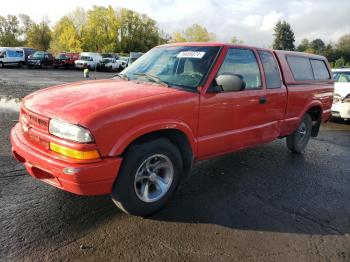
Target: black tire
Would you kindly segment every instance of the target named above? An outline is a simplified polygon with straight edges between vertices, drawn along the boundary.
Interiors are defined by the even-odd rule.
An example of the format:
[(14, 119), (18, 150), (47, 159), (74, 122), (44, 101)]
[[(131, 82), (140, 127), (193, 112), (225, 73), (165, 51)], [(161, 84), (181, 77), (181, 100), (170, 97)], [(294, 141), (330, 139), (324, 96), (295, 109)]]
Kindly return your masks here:
[(0, 68), (4, 68), (4, 66), (3, 62), (0, 62)]
[(302, 153), (302, 152), (306, 147), (310, 139), (312, 130), (312, 120), (311, 116), (307, 113), (308, 114), (305, 114), (298, 128), (291, 135), (287, 136), (287, 147), (294, 153)]
[[(133, 215), (145, 217), (149, 216), (155, 213), (165, 206), (175, 192), (180, 182), (180, 177), (183, 170), (182, 157), (177, 147), (168, 140), (164, 138), (146, 142), (142, 144), (132, 145), (126, 152), (122, 165), (115, 183), (113, 187), (112, 199), (119, 208), (126, 213)], [(137, 192), (138, 188), (136, 180), (138, 172), (147, 160), (155, 156), (164, 156), (171, 161), (172, 167), (172, 178), (166, 191), (165, 189), (161, 198), (151, 202), (146, 202), (141, 199)], [(141, 182), (149, 184), (147, 192), (149, 192), (152, 185), (151, 179), (146, 179)], [(153, 184), (155, 191), (157, 190), (156, 182)], [(149, 175), (146, 170), (143, 174)]]

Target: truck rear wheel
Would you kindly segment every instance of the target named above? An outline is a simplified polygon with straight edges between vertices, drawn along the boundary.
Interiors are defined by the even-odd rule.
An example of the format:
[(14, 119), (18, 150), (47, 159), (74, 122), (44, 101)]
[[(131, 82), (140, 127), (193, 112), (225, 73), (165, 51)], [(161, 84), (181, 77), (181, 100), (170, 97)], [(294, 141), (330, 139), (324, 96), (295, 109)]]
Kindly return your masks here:
[(306, 147), (310, 139), (312, 130), (312, 120), (311, 116), (307, 113), (308, 114), (305, 114), (299, 126), (296, 131), (287, 137), (287, 147), (294, 153), (301, 153)]
[(113, 187), (112, 198), (114, 202), (120, 209), (129, 214), (146, 217), (155, 213), (165, 206), (175, 192), (180, 180), (183, 165), (181, 155), (177, 147), (165, 138), (161, 138), (140, 144), (132, 145), (126, 152), (122, 165), (115, 183)]

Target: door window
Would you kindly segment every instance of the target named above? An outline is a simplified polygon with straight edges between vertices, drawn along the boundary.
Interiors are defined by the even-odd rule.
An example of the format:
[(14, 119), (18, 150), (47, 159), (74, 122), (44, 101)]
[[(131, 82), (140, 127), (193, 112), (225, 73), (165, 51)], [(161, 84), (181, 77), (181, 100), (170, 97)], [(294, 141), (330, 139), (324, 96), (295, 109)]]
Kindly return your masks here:
[(246, 89), (261, 89), (261, 79), (259, 67), (255, 56), (252, 50), (248, 49), (231, 48), (229, 49), (224, 61), (217, 75), (224, 74), (236, 74), (242, 76), (242, 77), (246, 84)]
[(266, 82), (266, 84), (268, 89), (280, 88), (281, 86), (281, 81), (279, 68), (275, 59), (271, 52), (265, 51), (258, 51), (259, 55), (260, 58), (263, 65)]

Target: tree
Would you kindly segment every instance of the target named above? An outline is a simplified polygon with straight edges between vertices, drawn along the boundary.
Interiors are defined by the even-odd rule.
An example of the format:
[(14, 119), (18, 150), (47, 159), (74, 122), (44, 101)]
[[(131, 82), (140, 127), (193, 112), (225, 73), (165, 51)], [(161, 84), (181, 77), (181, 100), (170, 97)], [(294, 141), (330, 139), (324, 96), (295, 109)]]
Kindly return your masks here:
[(234, 36), (231, 38), (231, 43), (234, 44), (243, 44), (243, 41)]
[(174, 32), (173, 37), (173, 42), (202, 42), (215, 41), (216, 37), (214, 33), (209, 33), (206, 28), (198, 24), (193, 24), (192, 26), (188, 27), (182, 32)]
[(350, 34), (348, 34), (341, 37), (336, 44), (336, 51), (338, 52), (338, 56), (341, 57), (343, 57), (346, 62), (350, 62)]
[(324, 50), (326, 46), (324, 42), (320, 39), (318, 38), (311, 41), (310, 45), (311, 46), (309, 47), (316, 51), (314, 52), (317, 54), (322, 54), (322, 53)]
[(122, 8), (117, 11), (117, 16), (120, 22), (118, 41), (118, 51), (123, 52), (139, 51), (143, 52), (147, 51), (157, 45), (167, 42), (166, 36), (158, 29), (156, 21), (144, 14), (140, 14), (134, 11), (128, 9)]
[(49, 26), (49, 22), (47, 19), (43, 19), (39, 24), (33, 23), (31, 27), (29, 28), (28, 33), (28, 45), (37, 49), (46, 51), (50, 46), (51, 36), (51, 30)]
[(20, 42), (18, 38), (20, 34), (19, 22), (17, 17), (13, 15), (7, 15), (9, 16), (5, 17), (0, 16), (0, 46), (10, 46), (8, 47), (20, 45), (19, 44)]
[(116, 50), (118, 33), (119, 22), (116, 16), (115, 12), (111, 6), (107, 7), (97, 6), (93, 6), (92, 10), (88, 10), (87, 20), (86, 24), (83, 29), (83, 39), (85, 50), (91, 51), (106, 52), (113, 52)]
[(54, 27), (52, 34), (52, 39), (50, 45), (50, 52), (56, 53), (64, 51), (73, 52), (79, 52), (83, 51), (82, 46), (82, 41), (79, 35), (78, 31), (73, 22), (68, 16), (64, 16), (64, 17), (60, 19)]
[(74, 11), (68, 14), (67, 17), (73, 22), (74, 26), (75, 27), (80, 38), (82, 39), (83, 35), (84, 27), (86, 26), (87, 22), (87, 12), (82, 8), (77, 7)]
[(295, 38), (294, 33), (290, 25), (290, 24), (285, 21), (279, 21), (276, 25), (274, 29), (274, 34), (275, 38), (274, 40), (273, 47), (274, 49), (285, 50), (295, 50), (294, 41), (295, 43)]
[(19, 14), (18, 16), (20, 21), (21, 27), (20, 26), (21, 37), (23, 45), (25, 45), (27, 44), (28, 34), (29, 30), (34, 23), (32, 19), (28, 15), (24, 14)]
[(346, 64), (346, 62), (344, 58), (342, 57), (341, 57), (335, 61), (334, 66), (335, 68), (339, 68), (345, 66)]
[(336, 45), (336, 48), (340, 51), (350, 52), (350, 34), (349, 34), (342, 36), (338, 41)]
[(300, 52), (306, 52), (304, 51), (310, 48), (310, 44), (309, 40), (304, 38), (298, 46), (297, 49)]

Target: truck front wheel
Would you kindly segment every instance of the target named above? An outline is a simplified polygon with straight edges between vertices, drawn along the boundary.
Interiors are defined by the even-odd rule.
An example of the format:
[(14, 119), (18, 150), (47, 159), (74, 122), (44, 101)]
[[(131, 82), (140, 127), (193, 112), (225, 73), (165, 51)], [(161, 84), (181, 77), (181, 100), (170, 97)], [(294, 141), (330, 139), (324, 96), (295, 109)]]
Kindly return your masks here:
[(306, 147), (310, 139), (312, 130), (312, 120), (311, 116), (307, 113), (308, 114), (305, 114), (299, 126), (296, 131), (287, 137), (287, 147), (294, 153), (301, 153)]
[(155, 213), (165, 206), (175, 192), (180, 180), (183, 165), (181, 155), (177, 147), (165, 138), (161, 138), (140, 144), (131, 145), (124, 157), (122, 166), (113, 188), (112, 199), (120, 209), (129, 214), (145, 217)]

